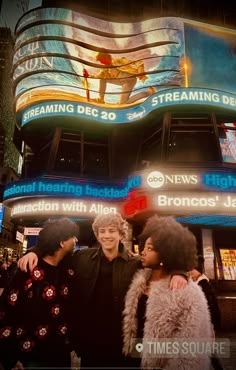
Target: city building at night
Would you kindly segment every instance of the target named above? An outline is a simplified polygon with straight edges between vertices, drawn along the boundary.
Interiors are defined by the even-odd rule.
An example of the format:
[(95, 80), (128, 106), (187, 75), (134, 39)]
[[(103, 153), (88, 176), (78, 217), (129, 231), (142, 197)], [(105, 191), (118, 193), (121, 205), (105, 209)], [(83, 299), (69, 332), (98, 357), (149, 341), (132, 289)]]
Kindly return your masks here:
[[(12, 34), (9, 28), (0, 27), (0, 102), (1, 100), (0, 109), (0, 256), (4, 254), (4, 250), (12, 253), (15, 246), (15, 228), (11, 221), (10, 210), (3, 207), (2, 203), (3, 197), (3, 193), (5, 186), (8, 182), (15, 181), (19, 179), (18, 173), (20, 156), (13, 142), (14, 130), (16, 122), (13, 100), (12, 83), (11, 78), (13, 50), (13, 41)], [(4, 223), (3, 220), (3, 214), (4, 216)]]
[(21, 171), (21, 157), (13, 142), (14, 130), (16, 122), (14, 107), (14, 99), (12, 91), (12, 82), (11, 77), (15, 26), (20, 16), (29, 11), (29, 0), (12, 0), (9, 4), (9, 1), (3, 0), (0, 3), (0, 102), (1, 100), (0, 109), (0, 255), (10, 256), (14, 253), (18, 253), (18, 245), (15, 238), (16, 234), (15, 225), (11, 222), (10, 209), (4, 207), (2, 204), (3, 191), (6, 184), (10, 182), (15, 181), (19, 178)]
[[(227, 306), (232, 314), (224, 314), (224, 325), (234, 325), (236, 272), (236, 94), (236, 30), (216, 22), (210, 23), (171, 14), (134, 20), (121, 22), (88, 12), (62, 7), (55, 8), (47, 2), (47, 7), (33, 9), (21, 17), (16, 27), (12, 75), (16, 117), (14, 142), (22, 156), (23, 165), (21, 179), (7, 184), (3, 195), (4, 205), (11, 211), (11, 220), (18, 230), (24, 243), (33, 244), (44, 222), (50, 219), (67, 216), (81, 224), (81, 246), (91, 246), (95, 242), (91, 229), (92, 220), (98, 213), (119, 212), (129, 221), (130, 227), (128, 247), (135, 249), (138, 242), (138, 236), (147, 217), (155, 213), (162, 215), (173, 215), (182, 223), (188, 226), (196, 235), (199, 253), (205, 256), (205, 272), (214, 283), (221, 298), (228, 294)], [(225, 305), (225, 299), (219, 298), (220, 304)]]
[(0, 27), (7, 28), (14, 34), (14, 32), (15, 26), (20, 16), (27, 12), (29, 10), (29, 6), (30, 0), (13, 0), (9, 3), (10, 2), (6, 0), (2, 0), (0, 3)]

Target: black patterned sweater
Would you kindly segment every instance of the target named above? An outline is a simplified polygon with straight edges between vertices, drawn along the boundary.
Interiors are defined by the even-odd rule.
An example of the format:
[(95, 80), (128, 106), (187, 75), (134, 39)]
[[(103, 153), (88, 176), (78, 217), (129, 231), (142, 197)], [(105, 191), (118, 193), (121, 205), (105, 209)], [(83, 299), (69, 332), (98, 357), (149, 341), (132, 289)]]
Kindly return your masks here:
[(54, 361), (64, 361), (70, 350), (67, 337), (67, 323), (68, 311), (70, 304), (70, 290), (74, 275), (74, 271), (68, 263), (60, 263), (59, 266), (53, 266), (47, 263), (43, 260), (39, 259), (38, 266), (31, 272), (24, 273), (18, 269), (11, 281), (5, 289), (0, 299), (0, 361), (6, 369), (11, 368), (18, 359), (25, 365), (31, 362), (43, 360), (53, 365)]

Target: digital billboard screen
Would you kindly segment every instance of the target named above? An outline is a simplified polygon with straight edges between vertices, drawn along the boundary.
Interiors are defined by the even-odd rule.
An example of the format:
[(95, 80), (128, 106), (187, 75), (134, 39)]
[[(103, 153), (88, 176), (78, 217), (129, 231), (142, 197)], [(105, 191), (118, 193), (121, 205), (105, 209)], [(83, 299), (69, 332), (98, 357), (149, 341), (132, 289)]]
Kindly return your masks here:
[[(36, 103), (41, 103), (54, 100), (76, 102), (109, 109), (130, 109), (141, 104), (154, 95), (161, 99), (162, 92), (170, 89), (193, 88), (203, 88), (224, 91), (234, 95), (230, 98), (233, 106), (236, 87), (234, 82), (236, 77), (235, 38), (235, 31), (175, 17), (158, 18), (129, 23), (111, 22), (67, 9), (51, 8), (39, 8), (28, 13), (19, 21), (16, 32), (13, 66), (13, 79), (16, 101), (16, 111), (20, 112)], [(158, 108), (154, 102), (149, 110)], [(222, 62), (227, 68), (227, 74), (222, 66)], [(183, 102), (187, 101), (189, 97), (183, 98)], [(205, 100), (198, 97), (198, 101)]]

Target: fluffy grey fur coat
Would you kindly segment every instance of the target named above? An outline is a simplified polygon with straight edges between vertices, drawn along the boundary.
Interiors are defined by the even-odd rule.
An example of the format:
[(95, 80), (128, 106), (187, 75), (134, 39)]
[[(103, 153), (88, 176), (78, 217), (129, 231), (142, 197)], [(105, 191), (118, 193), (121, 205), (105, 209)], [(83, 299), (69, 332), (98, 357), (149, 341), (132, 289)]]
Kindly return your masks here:
[[(170, 277), (152, 283), (146, 307), (146, 318), (144, 328), (143, 344), (146, 340), (158, 342), (160, 338), (166, 339), (183, 338), (195, 339), (200, 338), (207, 340), (212, 338), (212, 329), (209, 312), (206, 299), (201, 289), (196, 283), (189, 281), (188, 285), (182, 289), (171, 290), (169, 287)], [(144, 269), (138, 271), (135, 275), (126, 296), (123, 323), (123, 334), (124, 338), (123, 353), (128, 356), (134, 350), (134, 341), (137, 331), (137, 317), (136, 317), (138, 301), (140, 297), (145, 291), (146, 285), (151, 273), (151, 269)], [(194, 357), (181, 357), (163, 358), (160, 354), (151, 356), (143, 350), (142, 357), (141, 367), (145, 369), (152, 369), (163, 368), (166, 370), (207, 370), (211, 368), (209, 356), (193, 358)]]

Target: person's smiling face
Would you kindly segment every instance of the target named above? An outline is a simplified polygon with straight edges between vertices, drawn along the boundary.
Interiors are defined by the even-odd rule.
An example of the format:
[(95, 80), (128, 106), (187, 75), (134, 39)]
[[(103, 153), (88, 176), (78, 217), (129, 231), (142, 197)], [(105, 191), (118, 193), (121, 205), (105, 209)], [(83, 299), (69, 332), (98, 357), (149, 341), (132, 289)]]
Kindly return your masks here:
[(109, 226), (99, 227), (98, 230), (97, 240), (101, 245), (103, 249), (108, 250), (112, 250), (118, 248), (120, 240), (121, 240), (121, 236), (117, 227), (118, 226), (110, 225)]

